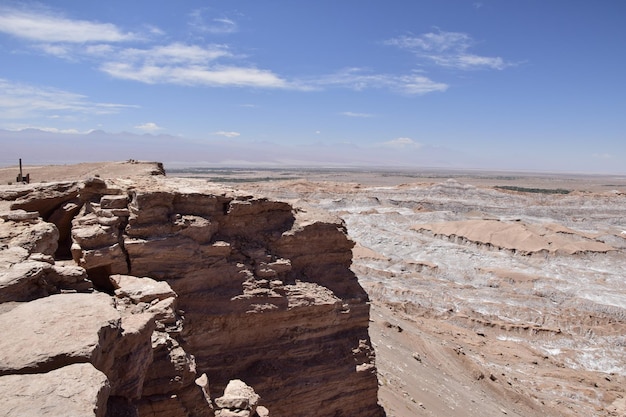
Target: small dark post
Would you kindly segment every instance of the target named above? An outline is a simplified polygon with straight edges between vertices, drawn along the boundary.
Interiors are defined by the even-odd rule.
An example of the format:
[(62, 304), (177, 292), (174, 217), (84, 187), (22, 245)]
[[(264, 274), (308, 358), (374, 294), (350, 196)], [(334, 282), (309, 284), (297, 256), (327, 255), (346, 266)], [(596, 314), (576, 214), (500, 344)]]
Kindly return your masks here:
[(24, 182), (28, 184), (29, 182), (30, 184), (30, 174), (27, 174), (24, 178), (23, 174), (22, 165), (22, 160), (20, 157), (19, 162), (19, 173), (16, 179), (16, 180), (18, 183), (22, 183)]

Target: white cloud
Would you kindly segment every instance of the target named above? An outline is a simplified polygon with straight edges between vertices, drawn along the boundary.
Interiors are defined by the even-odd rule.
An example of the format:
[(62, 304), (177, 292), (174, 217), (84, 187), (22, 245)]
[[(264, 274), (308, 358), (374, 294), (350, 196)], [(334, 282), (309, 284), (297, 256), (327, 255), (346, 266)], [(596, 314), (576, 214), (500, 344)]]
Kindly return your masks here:
[(120, 58), (125, 61), (129, 62), (141, 62), (153, 64), (169, 65), (180, 64), (184, 65), (205, 64), (219, 58), (232, 57), (232, 55), (224, 45), (210, 45), (203, 47), (196, 45), (189, 45), (177, 42), (166, 45), (158, 45), (148, 49), (128, 48), (119, 51)]
[(165, 65), (161, 66), (147, 63), (136, 65), (126, 62), (110, 62), (102, 65), (101, 70), (113, 77), (123, 79), (132, 80), (149, 84), (155, 84), (159, 83), (185, 85), (189, 86), (196, 85), (210, 86), (214, 87), (219, 86), (253, 87), (266, 88), (289, 88), (289, 83), (270, 71), (253, 68), (237, 67), (212, 67), (200, 65), (185, 65), (175, 66)]
[(345, 112), (341, 112), (340, 115), (357, 118), (371, 118), (375, 116), (372, 114), (364, 113), (362, 113), (347, 111)]
[(612, 159), (613, 157), (614, 156), (608, 153), (595, 153), (591, 155), (594, 156), (592, 157), (599, 159)]
[[(187, 43), (176, 41), (165, 43), (155, 42), (166, 35), (161, 29), (145, 25), (137, 32), (125, 32), (114, 24), (72, 19), (56, 14), (47, 9), (29, 11), (0, 7), (0, 31), (27, 41), (28, 46), (53, 56), (71, 61), (88, 61), (96, 68), (114, 78), (134, 81), (149, 84), (171, 84), (189, 86), (222, 87), (237, 87), (310, 91), (328, 88), (345, 88), (357, 91), (368, 89), (387, 89), (400, 94), (417, 95), (444, 91), (448, 88), (447, 84), (434, 81), (416, 71), (408, 74), (380, 74), (356, 68), (351, 68), (320, 77), (287, 79), (269, 69), (257, 68), (253, 65), (242, 65), (237, 60), (242, 58), (231, 51), (227, 45)], [(424, 34), (422, 38), (399, 38), (388, 42), (404, 47), (445, 50), (448, 46), (464, 42), (466, 35), (452, 33)], [(198, 9), (190, 15), (192, 28), (198, 31), (211, 32), (231, 32), (237, 29), (236, 22), (230, 18), (210, 16), (209, 9)], [(505, 65), (504, 61), (466, 54), (461, 61), (466, 67)], [(355, 114), (351, 117), (369, 117)], [(111, 109), (98, 104), (103, 109)]]
[(227, 17), (213, 17), (209, 16), (211, 13), (210, 9), (206, 8), (202, 8), (193, 11), (190, 15), (190, 19), (189, 26), (194, 30), (201, 33), (220, 34), (228, 34), (238, 32), (238, 25), (234, 20)]
[(148, 132), (154, 132), (159, 130), (163, 130), (164, 129), (156, 124), (157, 123), (152, 122), (149, 122), (142, 124), (133, 127), (136, 129), (142, 130)]
[(385, 142), (381, 143), (382, 146), (391, 148), (400, 149), (418, 149), (422, 147), (422, 144), (419, 143), (410, 138), (406, 137), (401, 137)]
[(493, 69), (500, 70), (517, 64), (506, 61), (500, 57), (479, 56), (468, 51), (474, 44), (473, 39), (465, 33), (440, 31), (436, 32), (427, 33), (417, 36), (402, 36), (388, 40), (385, 44), (396, 46), (414, 53), (417, 57), (427, 59), (440, 66), (465, 70), (478, 69)]
[(34, 117), (51, 117), (55, 118), (78, 113), (83, 114), (100, 115), (117, 113), (121, 110), (127, 108), (134, 108), (138, 106), (112, 103), (101, 103), (89, 101), (87, 97), (83, 95), (49, 87), (42, 87), (13, 82), (0, 78), (0, 119), (9, 119), (16, 120)]
[(58, 42), (73, 43), (106, 42), (121, 42), (136, 39), (138, 35), (128, 32), (124, 32), (114, 25), (109, 23), (101, 23), (82, 20), (73, 20), (44, 11), (38, 11), (34, 12), (3, 7), (0, 10), (0, 31), (19, 38), (48, 43)]
[(229, 131), (218, 131), (213, 133), (214, 135), (223, 136), (229, 138), (234, 138), (240, 136), (240, 134), (239, 132)]
[(373, 74), (358, 68), (348, 68), (334, 74), (329, 75), (310, 82), (309, 85), (315, 85), (319, 87), (323, 87), (330, 86), (348, 88), (358, 91), (371, 88), (387, 88), (396, 92), (412, 95), (421, 95), (433, 92), (440, 92), (444, 91), (448, 88), (448, 84), (436, 82), (418, 73), (413, 73), (406, 75), (378, 74)]

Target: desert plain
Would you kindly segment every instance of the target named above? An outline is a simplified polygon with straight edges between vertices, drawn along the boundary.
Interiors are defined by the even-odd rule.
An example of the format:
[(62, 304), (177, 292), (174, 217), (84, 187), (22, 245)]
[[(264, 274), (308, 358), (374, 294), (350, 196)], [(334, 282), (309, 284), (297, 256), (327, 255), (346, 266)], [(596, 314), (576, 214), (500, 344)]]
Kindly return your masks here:
[[(238, 190), (322, 208), (342, 218), (354, 243), (352, 269), (371, 299), (370, 334), (376, 353), (380, 402), (388, 416), (626, 416), (626, 176), (434, 170), (297, 169), (169, 169), (165, 166), (167, 177), (219, 183)], [(141, 163), (104, 163), (46, 167), (24, 167), (34, 181), (53, 181), (97, 176), (101, 178), (150, 174)], [(0, 183), (15, 182), (16, 167), (0, 169)]]

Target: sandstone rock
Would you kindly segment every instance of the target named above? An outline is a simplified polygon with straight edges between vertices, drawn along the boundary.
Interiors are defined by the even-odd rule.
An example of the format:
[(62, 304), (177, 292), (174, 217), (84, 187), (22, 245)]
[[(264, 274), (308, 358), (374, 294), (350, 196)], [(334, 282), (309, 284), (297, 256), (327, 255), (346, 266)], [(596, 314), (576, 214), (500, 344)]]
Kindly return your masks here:
[(465, 220), (416, 225), (411, 228), (417, 231), (429, 231), (436, 235), (442, 235), (452, 239), (460, 238), (488, 247), (514, 251), (523, 254), (544, 253), (555, 253), (574, 254), (584, 252), (608, 252), (616, 249), (602, 242), (596, 240), (591, 236), (559, 225), (549, 224), (544, 226), (528, 224), (521, 222), (508, 222), (497, 220)]
[(64, 203), (73, 199), (78, 195), (79, 185), (77, 182), (58, 182), (41, 185), (32, 186), (29, 193), (14, 201), (11, 205), (12, 210), (22, 209), (28, 211), (37, 211), (45, 220), (56, 209)]
[(20, 305), (12, 310), (0, 315), (0, 334), (12, 336), (0, 338), (0, 374), (31, 373), (47, 372), (73, 363), (90, 362), (98, 369), (106, 373), (112, 368), (115, 359), (114, 354), (116, 342), (120, 339), (120, 313), (113, 307), (112, 298), (105, 294), (60, 294), (39, 299)]
[(143, 390), (144, 396), (148, 396), (163, 395), (169, 392), (174, 392), (184, 387), (192, 385), (195, 381), (196, 376), (196, 364), (193, 356), (186, 353), (179, 343), (166, 332), (158, 331), (152, 334), (153, 362), (146, 375)]
[(116, 244), (118, 241), (118, 229), (111, 226), (104, 226), (100, 224), (94, 224), (90, 225), (83, 225), (74, 227), (72, 231), (72, 238), (75, 243), (78, 243), (82, 249), (87, 250), (100, 248)]
[(90, 364), (86, 363), (69, 365), (43, 374), (11, 375), (0, 376), (0, 408), (3, 416), (12, 417), (32, 416), (51, 417), (73, 416), (78, 417), (104, 417), (106, 412), (106, 404), (110, 389), (107, 377)]
[(114, 354), (116, 362), (108, 374), (111, 380), (112, 394), (132, 400), (141, 398), (146, 373), (153, 360), (153, 352), (151, 342), (151, 336), (155, 327), (154, 316), (146, 313), (124, 315), (121, 320), (122, 334), (116, 345)]
[(115, 288), (115, 292), (118, 297), (128, 297), (136, 304), (142, 302), (150, 302), (154, 300), (163, 300), (172, 297), (176, 297), (170, 286), (165, 282), (161, 282), (148, 278), (138, 278), (133, 276), (123, 275), (111, 275), (111, 279)]
[[(111, 410), (130, 410), (136, 407), (139, 416), (209, 416), (214, 414), (206, 400), (208, 387), (195, 385), (197, 369), (209, 377), (214, 390), (222, 390), (232, 378), (243, 378), (261, 392), (275, 415), (287, 415), (296, 408), (303, 415), (332, 416), (339, 413), (377, 417), (383, 411), (376, 403), (377, 382), (369, 350), (367, 297), (350, 270), (352, 242), (347, 238), (345, 227), (340, 219), (303, 208), (293, 209), (290, 204), (228, 192), (209, 193), (163, 184), (144, 189), (129, 181), (123, 185), (94, 179), (80, 189), (81, 210), (72, 221), (72, 256), (96, 287), (115, 295), (116, 312), (109, 296), (94, 293), (91, 303), (64, 301), (66, 311), (56, 305), (56, 295), (15, 308), (2, 314), (0, 324), (24, 319), (24, 334), (19, 333), (19, 339), (29, 340), (26, 334), (41, 334), (44, 339), (22, 344), (23, 358), (9, 345), (0, 354), (7, 356), (6, 372), (41, 372), (73, 362), (90, 362), (111, 378)], [(220, 405), (247, 408), (219, 410), (224, 413), (254, 413), (255, 398), (225, 394)], [(62, 310), (66, 322), (61, 326), (49, 311)], [(32, 303), (30, 316), (44, 318), (38, 322), (21, 317)], [(38, 349), (52, 352), (54, 359), (46, 358)], [(63, 350), (68, 338), (76, 342)], [(56, 306), (42, 308), (44, 300)], [(287, 386), (291, 395), (283, 395)]]
[(106, 209), (126, 209), (128, 202), (128, 197), (124, 195), (106, 195), (101, 197), (100, 202), (101, 208)]
[(51, 214), (47, 220), (55, 225), (59, 232), (59, 242), (56, 257), (70, 258), (71, 234), (71, 223), (73, 218), (79, 211), (81, 207), (80, 199), (75, 198), (74, 200), (64, 203), (53, 212)]
[(220, 417), (237, 416), (249, 416), (254, 415), (260, 398), (253, 388), (249, 386), (240, 380), (231, 380), (226, 387), (223, 396), (215, 399), (215, 403), (217, 410), (215, 414)]
[(0, 219), (7, 221), (7, 220), (14, 221), (19, 221), (36, 220), (39, 216), (39, 212), (35, 211), (29, 212), (21, 209), (12, 210), (7, 212), (0, 213)]
[(26, 249), (31, 253), (41, 253), (53, 256), (58, 246), (59, 234), (57, 227), (38, 218), (37, 219), (26, 221), (13, 221), (9, 220), (0, 222), (0, 245), (4, 245), (8, 247), (21, 247)]
[(0, 302), (15, 301), (28, 301), (66, 290), (85, 291), (91, 289), (91, 283), (86, 281), (87, 275), (85, 269), (75, 266), (53, 265), (48, 262), (25, 260), (21, 262), (12, 262), (3, 255), (10, 251), (4, 251), (0, 255), (0, 263), (4, 262), (5, 268), (0, 270)]
[(46, 270), (51, 268), (49, 264), (41, 262), (24, 262), (13, 265), (0, 273), (0, 302), (15, 301), (27, 301), (47, 295), (46, 291), (43, 284), (43, 278), (46, 274)]

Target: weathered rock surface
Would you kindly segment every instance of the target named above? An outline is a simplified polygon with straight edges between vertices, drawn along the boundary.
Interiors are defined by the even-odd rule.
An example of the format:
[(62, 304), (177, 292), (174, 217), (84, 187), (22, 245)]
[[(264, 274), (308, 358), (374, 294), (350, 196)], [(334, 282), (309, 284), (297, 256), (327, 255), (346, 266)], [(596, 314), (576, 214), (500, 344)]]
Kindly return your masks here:
[[(369, 315), (368, 298), (350, 269), (353, 245), (341, 220), (319, 211), (221, 189), (207, 190), (202, 182), (153, 180), (103, 180), (93, 177), (81, 183), (52, 184), (11, 196), (13, 209), (0, 220), (0, 307), (0, 331), (4, 336), (0, 341), (0, 375), (51, 378), (54, 372), (74, 366), (92, 366), (107, 377), (94, 408), (92, 399), (79, 400), (94, 415), (105, 415), (160, 416), (265, 415), (282, 416), (294, 414), (324, 416), (346, 415), (379, 416), (385, 414), (377, 402), (377, 384), (374, 357), (367, 330)], [(234, 394), (229, 381), (242, 379), (257, 392)], [(208, 380), (214, 393), (227, 389), (216, 412), (209, 397)], [(73, 261), (63, 260), (63, 248), (70, 250)], [(207, 383), (198, 385), (197, 378), (206, 373)], [(37, 210), (38, 215), (16, 209)]]
[(0, 376), (0, 410), (3, 416), (10, 417), (38, 416), (45, 417), (105, 417), (106, 405), (110, 390), (109, 382), (106, 376), (91, 365), (86, 363), (80, 363), (62, 367), (43, 374), (13, 375)]
[(98, 369), (106, 373), (113, 367), (115, 345), (119, 341), (120, 321), (120, 314), (114, 307), (112, 298), (107, 294), (58, 294), (21, 304), (0, 316), (0, 334), (11, 336), (0, 338), (0, 374), (42, 373), (74, 363), (90, 362)]
[(428, 231), (437, 236), (444, 236), (450, 239), (459, 239), (468, 241), (485, 247), (512, 251), (524, 255), (546, 253), (560, 253), (571, 254), (595, 252), (605, 253), (616, 249), (590, 235), (556, 224), (529, 224), (520, 221), (510, 222), (491, 219), (474, 219), (462, 221), (451, 221), (411, 226), (413, 230), (420, 232)]
[(224, 395), (215, 399), (216, 410), (215, 417), (248, 417), (258, 415), (256, 414), (258, 403), (260, 398), (253, 388), (249, 386), (240, 380), (233, 380), (229, 382), (224, 391)]

